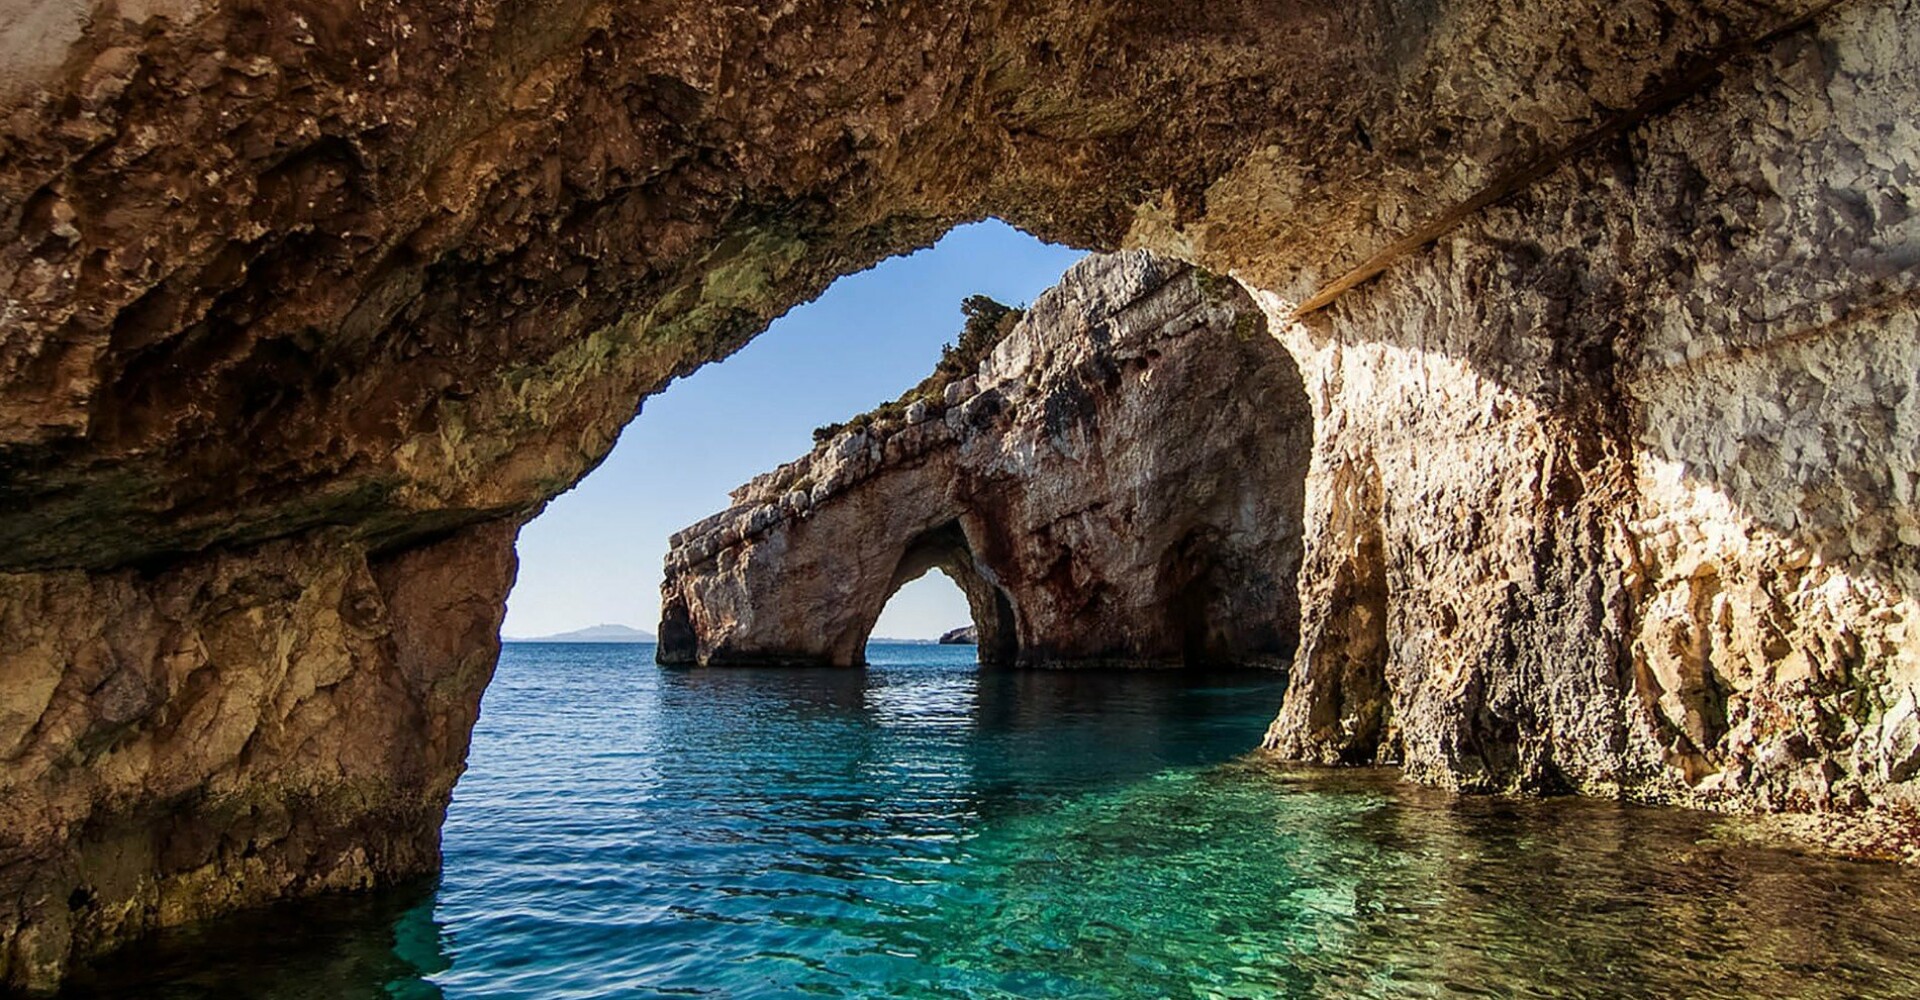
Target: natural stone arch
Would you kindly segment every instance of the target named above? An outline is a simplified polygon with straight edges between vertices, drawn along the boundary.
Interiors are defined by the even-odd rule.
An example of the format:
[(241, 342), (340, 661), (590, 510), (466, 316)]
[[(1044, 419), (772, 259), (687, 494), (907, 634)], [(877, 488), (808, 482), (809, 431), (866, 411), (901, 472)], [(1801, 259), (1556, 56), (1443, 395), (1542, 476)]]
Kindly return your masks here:
[(957, 520), (922, 534), (908, 545), (878, 607), (869, 620), (861, 641), (864, 646), (883, 607), (905, 585), (930, 572), (939, 571), (952, 580), (966, 598), (971, 623), (975, 630), (978, 659), (983, 666), (1007, 666), (1018, 662), (1018, 630), (1013, 603), (1005, 591), (996, 584), (989, 571), (978, 563), (961, 523)]
[[(1803, 5), (1655, 4), (1655, 13), (1616, 20), (1601, 0), (1533, 5), (1257, 2), (1205, 6), (945, 3), (891, 4), (885, 11), (821, 0), (767, 10), (686, 2), (632, 7), (577, 0), (523, 7), (472, 0), (420, 0), (349, 13), (312, 0), (276, 5), (157, 5), (72, 25), (12, 54), (39, 74), (0, 82), (15, 114), (0, 182), (10, 239), (0, 257), (11, 286), (0, 457), (9, 469), (0, 568), (104, 570), (339, 526), (377, 552), (426, 543), (454, 527), (522, 517), (590, 469), (648, 393), (733, 348), (838, 275), (929, 241), (954, 223), (994, 214), (1054, 241), (1110, 250), (1130, 241), (1183, 255), (1296, 303), (1321, 304), (1613, 130), (1627, 126), (1804, 14)], [(1534, 58), (1485, 61), (1461, 50), (1497, 41)]]
[[(490, 666), (517, 524), (596, 463), (646, 394), (733, 347), (829, 279), (987, 213), (1084, 247), (1154, 246), (1246, 281), (1299, 361), (1321, 425), (1310, 478), (1303, 662), (1351, 641), (1327, 623), (1332, 581), (1358, 550), (1332, 513), (1333, 469), (1369, 462), (1380, 478), (1384, 664), (1411, 777), (1456, 788), (1570, 788), (1719, 807), (1886, 813), (1911, 808), (1920, 741), (1911, 622), (1919, 619), (1912, 372), (1920, 367), (1907, 208), (1920, 199), (1908, 120), (1919, 66), (1912, 0), (1717, 2), (1162, 3), (627, 4), (419, 0), (355, 7), (298, 0), (267, 4), (36, 5), (49, 29), (0, 39), (0, 616), (0, 830), (0, 980), (47, 985), (79, 942), (98, 948), (155, 925), (321, 887), (390, 880), (434, 867), (432, 842)], [(241, 814), (261, 836), (184, 838), (205, 848), (103, 887), (177, 823), (214, 830)], [(1294, 755), (1337, 758), (1339, 749), (1283, 725), (1271, 742)], [(1726, 725), (1698, 718), (1703, 679), (1726, 685)], [(1289, 702), (1326, 690), (1301, 673)]]
[(1203, 664), (1283, 666), (1300, 636), (1295, 584), (1312, 420), (1298, 368), (1239, 286), (1167, 258), (1136, 252), (1087, 258), (1040, 298), (973, 373), (945, 386), (943, 397), (878, 411), (796, 460), (734, 491), (734, 506), (674, 536), (664, 588), (661, 661), (676, 664), (859, 663), (874, 621), (897, 586), (938, 564), (947, 567), (969, 596), (987, 661), (1030, 666)]

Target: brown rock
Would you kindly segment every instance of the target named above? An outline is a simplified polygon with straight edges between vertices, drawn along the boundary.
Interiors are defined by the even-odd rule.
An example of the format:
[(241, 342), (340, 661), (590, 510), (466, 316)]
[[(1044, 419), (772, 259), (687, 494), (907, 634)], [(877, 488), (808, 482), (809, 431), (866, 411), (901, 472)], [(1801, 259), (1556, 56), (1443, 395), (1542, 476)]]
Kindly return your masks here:
[[(900, 586), (934, 568), (949, 573), (969, 598), (982, 662), (1028, 666), (1218, 664), (1283, 666), (1298, 640), (1294, 580), (1300, 557), (1300, 517), (1312, 422), (1296, 368), (1238, 285), (1143, 251), (1089, 258), (1071, 269), (999, 343), (941, 418), (914, 421), (909, 407), (822, 442), (810, 455), (735, 492), (732, 509), (677, 535), (667, 558), (660, 662), (862, 664), (867, 637), (887, 600)], [(804, 510), (775, 505), (774, 499), (803, 485), (811, 492)]]
[(510, 528), (593, 466), (647, 393), (731, 349), (829, 280), (987, 213), (1078, 246), (1146, 246), (1239, 279), (1299, 366), (1315, 419), (1301, 584), (1301, 653), (1273, 746), (1312, 759), (1403, 758), (1413, 777), (1461, 788), (1563, 788), (1737, 808), (1911, 819), (1915, 809), (1912, 694), (1920, 680), (1916, 242), (1920, 57), (1914, 0), (1819, 2), (1062, 3), (502, 4), (488, 0), (226, 4), (162, 1), (102, 6), (42, 2), (0, 34), (0, 741), (0, 982), (49, 985), (69, 957), (159, 922), (432, 864), (429, 846), (458, 764), (510, 566)]
[(1846, 6), (1725, 66), (1723, 82), (1564, 163), (1316, 315), (1277, 330), (1301, 363), (1319, 419), (1308, 490), (1302, 649), (1286, 704), (1267, 741), (1279, 753), (1313, 760), (1397, 760), (1417, 779), (1466, 790), (1569, 790), (1719, 808), (1877, 814), (1916, 829), (1901, 707), (1920, 674), (1913, 519), (1915, 384), (1920, 348), (1912, 217), (1900, 205), (1919, 198), (1920, 137), (1894, 107), (1913, 96), (1902, 67), (1920, 65), (1908, 4)]
[(72, 955), (93, 952), (150, 929), (300, 893), (374, 885), (437, 869), (439, 827), (498, 648), (498, 628), (513, 570), (511, 521), (467, 528), (443, 541), (393, 554), (370, 554), (339, 532), (186, 560), (162, 572), (0, 574), (0, 890), (9, 922), (0, 965), (16, 985), (52, 984)]

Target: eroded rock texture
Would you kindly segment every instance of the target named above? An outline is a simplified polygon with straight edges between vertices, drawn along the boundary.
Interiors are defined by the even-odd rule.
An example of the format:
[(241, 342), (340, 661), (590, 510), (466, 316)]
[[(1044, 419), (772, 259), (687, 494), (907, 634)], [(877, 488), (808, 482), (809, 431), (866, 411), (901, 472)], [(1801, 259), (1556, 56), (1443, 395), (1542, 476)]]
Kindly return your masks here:
[[(259, 898), (424, 866), (490, 649), (512, 526), (598, 461), (645, 394), (734, 346), (831, 278), (987, 213), (1080, 246), (1154, 248), (1242, 280), (1299, 363), (1314, 410), (1299, 668), (1273, 744), (1315, 759), (1401, 755), (1415, 777), (1465, 788), (1568, 787), (1739, 807), (1896, 816), (1910, 808), (1917, 750), (1915, 360), (1916, 8), (1913, 0), (1619, 0), (1122, 3), (944, 0), (879, 4), (444, 0), (0, 1), (0, 621), (6, 820), (0, 831), (0, 981), (49, 985), (70, 955), (154, 924)], [(353, 721), (293, 730), (210, 720), (207, 740), (171, 741), (195, 710), (221, 720), (337, 696), (280, 694), (342, 669), (292, 666), (329, 642), (352, 654)], [(111, 830), (235, 830), (232, 849), (96, 849)], [(321, 623), (362, 572), (386, 609), (359, 647)], [(206, 879), (192, 908), (154, 903), (223, 856), (278, 875)], [(259, 637), (175, 658), (235, 607)], [(247, 801), (303, 817), (278, 840), (232, 819)], [(363, 870), (319, 860), (350, 840), (371, 859)]]
[(1294, 579), (1299, 564), (1301, 507), (1312, 430), (1294, 362), (1268, 333), (1259, 310), (1236, 284), (1143, 251), (1086, 258), (1040, 299), (972, 375), (947, 386), (943, 402), (918, 402), (894, 419), (845, 432), (733, 493), (734, 506), (676, 535), (667, 560), (659, 657), (663, 663), (859, 665), (874, 622), (898, 587), (932, 569), (947, 571), (968, 597), (983, 663), (1033, 666), (1222, 664), (1283, 666), (1298, 639)]
[(312, 891), (372, 886), (438, 869), (438, 831), (496, 655), (503, 602), (513, 576), (512, 523), (484, 525), (397, 555), (372, 555), (337, 532), (183, 560), (162, 573), (66, 571), (0, 576), (0, 653), (6, 657), (0, 720), (0, 888), (8, 907), (5, 966), (16, 983), (52, 983), (70, 957), (153, 928)]
[(1920, 352), (1914, 309), (1920, 246), (1920, 134), (1909, 114), (1920, 47), (1910, 5), (1849, 4), (1730, 63), (1705, 92), (1573, 158), (1313, 317), (1283, 329), (1322, 415), (1311, 484), (1302, 668), (1268, 742), (1287, 755), (1329, 760), (1399, 760), (1415, 778), (1467, 789), (1576, 790), (1715, 806), (1800, 811), (1878, 810), (1911, 835), (1920, 734), (1912, 708), (1920, 678), (1915, 500)]

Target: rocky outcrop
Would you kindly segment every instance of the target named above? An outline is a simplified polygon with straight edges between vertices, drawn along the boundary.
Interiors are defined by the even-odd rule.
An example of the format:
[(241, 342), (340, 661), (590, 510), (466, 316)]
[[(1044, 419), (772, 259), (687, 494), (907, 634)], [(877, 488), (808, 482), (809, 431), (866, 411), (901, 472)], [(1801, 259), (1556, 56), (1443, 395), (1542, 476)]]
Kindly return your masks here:
[(492, 674), (504, 596), (513, 579), (512, 525), (495, 523), (399, 554), (369, 553), (338, 533), (187, 560), (163, 574), (66, 572), (0, 576), (0, 648), (7, 679), (0, 696), (0, 893), (13, 909), (1, 959), (16, 982), (52, 982), (74, 951), (85, 953), (147, 930), (300, 893), (369, 886), (436, 871), (439, 861), (438, 827), (463, 762), (481, 691)]
[(915, 402), (888, 420), (866, 420), (733, 493), (733, 507), (675, 535), (667, 557), (659, 659), (668, 664), (786, 663), (862, 664), (867, 639), (888, 598), (903, 584), (935, 568), (949, 573), (969, 598), (982, 662), (1027, 665), (1284, 664), (1298, 638), (1294, 578), (1300, 559), (1300, 518), (1312, 424), (1297, 369), (1239, 286), (1174, 261), (1139, 251), (1085, 259), (1039, 299), (972, 374), (948, 385), (941, 400)]
[[(495, 0), (23, 3), (0, 12), (0, 614), (8, 820), (0, 828), (0, 982), (49, 985), (71, 953), (200, 912), (332, 884), (329, 843), (366, 853), (370, 878), (424, 866), (489, 653), (513, 526), (593, 466), (646, 395), (746, 338), (834, 277), (987, 213), (1079, 246), (1152, 248), (1240, 280), (1298, 363), (1316, 417), (1301, 584), (1302, 643), (1275, 751), (1318, 759), (1403, 758), (1412, 776), (1461, 788), (1559, 788), (1815, 815), (1910, 816), (1917, 751), (1915, 359), (1916, 7), (1913, 0), (1144, 3), (502, 3)], [(200, 757), (165, 742), (173, 720), (268, 704), (314, 648), (356, 653), (353, 722), (313, 723), (301, 741), (220, 739)], [(87, 847), (104, 830), (233, 829), (233, 795), (275, 804), (323, 836), (251, 837), (206, 854), (289, 875), (220, 882), (191, 907), (151, 905), (176, 856)], [(386, 617), (358, 647), (319, 624), (357, 566), (373, 577)], [(259, 632), (180, 678), (178, 634), (218, 632), (233, 609)], [(165, 747), (152, 772), (118, 771), (119, 748)]]
[(978, 645), (978, 630), (976, 626), (968, 625), (954, 628), (943, 633), (938, 639), (938, 644), (945, 645)]
[[(1913, 853), (1916, 830), (1914, 686), (1920, 679), (1920, 521), (1916, 521), (1920, 273), (1920, 135), (1908, 122), (1920, 45), (1911, 4), (1846, 4), (1726, 65), (1717, 84), (1608, 141), (1579, 152), (1316, 314), (1274, 327), (1300, 361), (1320, 415), (1309, 493), (1302, 652), (1286, 704), (1267, 741), (1281, 755), (1328, 761), (1397, 761), (1416, 779), (1467, 790), (1569, 790), (1719, 808), (1778, 810), (1863, 819), (1822, 835), (1873, 853)], [(1272, 315), (1286, 317), (1294, 304), (1267, 295)]]

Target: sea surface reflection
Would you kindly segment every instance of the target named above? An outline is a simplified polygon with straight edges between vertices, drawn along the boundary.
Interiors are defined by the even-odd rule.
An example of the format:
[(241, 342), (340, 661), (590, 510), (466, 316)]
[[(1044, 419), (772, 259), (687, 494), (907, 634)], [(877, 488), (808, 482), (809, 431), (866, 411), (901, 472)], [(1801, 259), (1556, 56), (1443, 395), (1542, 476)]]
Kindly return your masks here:
[(502, 657), (446, 827), (446, 871), (439, 885), (295, 905), (176, 932), (92, 970), (74, 995), (130, 997), (1455, 997), (1913, 997), (1920, 989), (1920, 947), (1909, 926), (1920, 907), (1920, 882), (1909, 869), (1810, 858), (1719, 839), (1714, 816), (1588, 801), (1463, 800), (1400, 784), (1390, 772), (1283, 769), (1245, 759), (1281, 698), (1277, 678), (1262, 673), (980, 672), (964, 647), (875, 646), (868, 671), (658, 671), (649, 646), (515, 645)]

